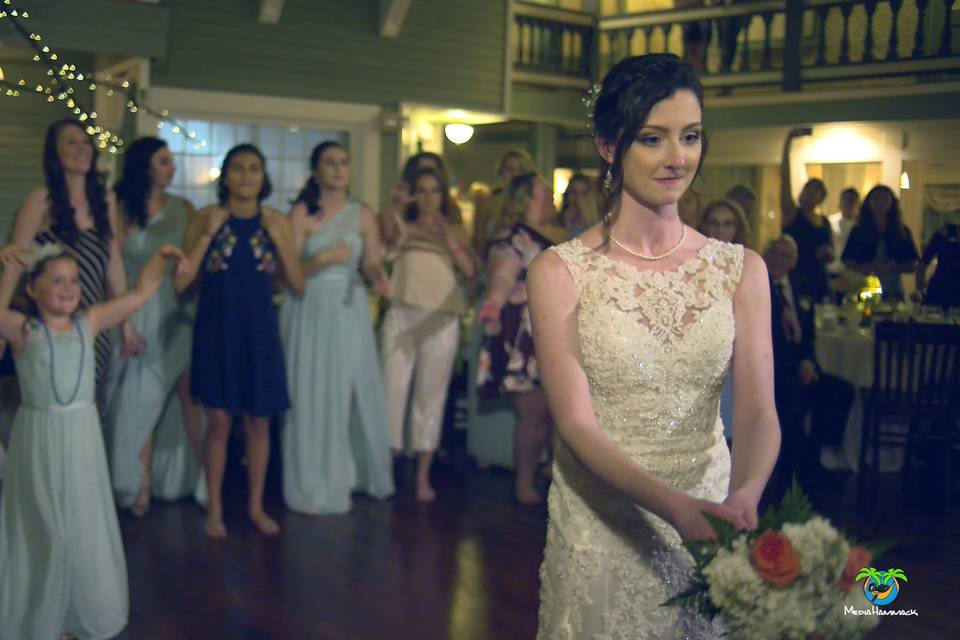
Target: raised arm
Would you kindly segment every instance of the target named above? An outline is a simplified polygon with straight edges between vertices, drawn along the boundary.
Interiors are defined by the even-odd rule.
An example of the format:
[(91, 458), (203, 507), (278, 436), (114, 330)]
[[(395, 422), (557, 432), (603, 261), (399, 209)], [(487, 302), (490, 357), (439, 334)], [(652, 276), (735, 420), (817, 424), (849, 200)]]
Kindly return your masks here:
[(178, 293), (182, 293), (192, 285), (201, 267), (204, 256), (218, 230), (225, 222), (229, 216), (226, 210), (216, 205), (211, 205), (201, 210), (193, 215), (185, 230), (182, 249), (187, 257), (187, 267), (184, 271), (178, 270), (173, 279), (174, 288)]
[(168, 260), (178, 262), (177, 272), (187, 271), (186, 257), (180, 249), (172, 245), (162, 245), (143, 268), (134, 286), (123, 294), (89, 308), (85, 314), (92, 330), (95, 335), (122, 322), (142, 306), (157, 292), (164, 277)]
[(757, 524), (757, 505), (775, 464), (779, 450), (781, 436), (774, 398), (770, 292), (766, 267), (761, 258), (751, 250), (745, 250), (741, 276), (733, 299), (735, 331), (733, 354), (733, 378), (734, 400), (732, 466), (727, 504), (739, 512), (752, 528)]
[(400, 222), (404, 209), (412, 199), (409, 186), (405, 182), (400, 182), (391, 189), (390, 196), (390, 202), (384, 206), (378, 218), (380, 229), (381, 239), (388, 248), (393, 249), (400, 242), (402, 234), (402, 226)]
[(475, 277), (478, 270), (479, 262), (473, 250), (471, 243), (471, 239), (461, 225), (457, 224), (452, 224), (447, 226), (446, 237), (447, 244), (457, 268), (465, 278), (470, 279)]
[(780, 204), (781, 210), (781, 226), (784, 227), (789, 225), (793, 220), (798, 210), (799, 204), (794, 200), (791, 170), (791, 151), (793, 139), (800, 134), (800, 130), (796, 129), (791, 129), (787, 134), (782, 151), (781, 166)]
[(379, 294), (386, 297), (390, 295), (390, 284), (382, 264), (383, 249), (381, 239), (379, 225), (371, 210), (365, 206), (361, 206), (360, 213), (360, 223), (359, 228), (363, 244), (363, 258), (362, 266), (365, 277), (369, 280), (374, 290)]
[(578, 293), (572, 278), (560, 258), (549, 250), (537, 257), (528, 271), (527, 281), (530, 313), (539, 372), (560, 440), (580, 464), (603, 482), (636, 504), (667, 521), (685, 540), (710, 538), (716, 534), (701, 513), (705, 511), (740, 525), (733, 510), (725, 506), (692, 497), (670, 486), (632, 461), (597, 425), (588, 380), (582, 365), (577, 318)]
[[(18, 211), (14, 227), (10, 239), (10, 244), (2, 250), (9, 253), (13, 257), (13, 252), (17, 250), (29, 250), (32, 246), (34, 239), (48, 225), (49, 215), (48, 191), (44, 186), (32, 189)], [(4, 269), (0, 279), (0, 308), (7, 308), (12, 300), (20, 274), (16, 269)]]
[[(26, 316), (19, 312), (4, 307), (0, 307), (0, 341), (9, 342), (15, 353), (19, 353), (22, 349), (25, 336), (25, 328)], [(24, 272), (23, 261), (26, 257), (26, 251), (16, 248), (17, 255), (8, 255), (3, 261), (4, 276), (9, 272), (11, 277), (18, 281)]]
[(282, 214), (268, 209), (264, 216), (263, 226), (276, 249), (286, 282), (293, 293), (299, 296), (303, 291), (305, 282), (289, 221)]

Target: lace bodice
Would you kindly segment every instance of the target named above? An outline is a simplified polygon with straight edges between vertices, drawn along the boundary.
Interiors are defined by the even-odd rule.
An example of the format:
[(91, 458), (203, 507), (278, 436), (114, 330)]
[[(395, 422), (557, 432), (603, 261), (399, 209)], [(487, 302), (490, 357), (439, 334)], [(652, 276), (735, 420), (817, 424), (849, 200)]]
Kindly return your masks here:
[(719, 398), (731, 357), (734, 330), (732, 300), (742, 266), (743, 247), (710, 240), (690, 260), (669, 271), (643, 271), (594, 251), (576, 239), (554, 248), (567, 266), (579, 290), (578, 316), (583, 365), (589, 380), (598, 423), (632, 458), (678, 488), (688, 490), (701, 478), (703, 460), (696, 460), (696, 454), (712, 445)]
[[(726, 496), (730, 461), (718, 414), (720, 393), (730, 364), (734, 334), (733, 296), (741, 275), (743, 248), (711, 239), (688, 260), (670, 271), (644, 271), (587, 247), (578, 238), (552, 248), (563, 261), (576, 284), (578, 295), (577, 318), (582, 363), (587, 376), (598, 426), (639, 466), (686, 493), (719, 502)], [(659, 606), (682, 585), (687, 559), (675, 531), (658, 518), (642, 510), (586, 472), (560, 442), (555, 449), (555, 480), (549, 496), (550, 522), (542, 578), (541, 638), (665, 638), (710, 637), (714, 632), (705, 620)]]

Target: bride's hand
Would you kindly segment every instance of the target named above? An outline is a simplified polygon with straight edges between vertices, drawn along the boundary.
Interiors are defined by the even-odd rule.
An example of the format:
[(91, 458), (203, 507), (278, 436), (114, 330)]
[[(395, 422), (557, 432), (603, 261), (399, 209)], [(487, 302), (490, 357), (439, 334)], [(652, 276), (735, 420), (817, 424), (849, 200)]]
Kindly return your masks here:
[(745, 522), (735, 510), (727, 505), (687, 496), (683, 506), (681, 506), (671, 523), (684, 541), (716, 539), (716, 533), (703, 514), (707, 513), (732, 523), (737, 530), (746, 528)]
[(742, 520), (746, 528), (752, 530), (757, 528), (758, 524), (757, 499), (743, 491), (736, 491), (728, 495), (723, 504), (733, 510)]

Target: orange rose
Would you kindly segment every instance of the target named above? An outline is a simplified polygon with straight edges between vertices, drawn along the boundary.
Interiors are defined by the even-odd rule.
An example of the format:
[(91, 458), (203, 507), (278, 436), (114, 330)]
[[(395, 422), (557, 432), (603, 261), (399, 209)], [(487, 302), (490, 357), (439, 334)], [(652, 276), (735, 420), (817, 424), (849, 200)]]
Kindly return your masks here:
[(856, 576), (861, 569), (870, 565), (872, 561), (872, 556), (866, 548), (858, 545), (851, 547), (848, 556), (847, 561), (840, 578), (839, 585), (842, 590), (848, 591), (854, 586), (855, 582)]
[(777, 588), (784, 588), (788, 586), (798, 577), (800, 570), (800, 562), (787, 537), (778, 531), (768, 530), (752, 543), (750, 554), (752, 563), (759, 576), (764, 580)]

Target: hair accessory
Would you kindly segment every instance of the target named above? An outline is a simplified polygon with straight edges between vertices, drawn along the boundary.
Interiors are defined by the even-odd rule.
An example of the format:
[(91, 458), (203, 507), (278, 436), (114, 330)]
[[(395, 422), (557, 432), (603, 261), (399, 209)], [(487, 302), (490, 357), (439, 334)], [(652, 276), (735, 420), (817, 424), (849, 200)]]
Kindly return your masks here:
[(32, 274), (40, 263), (51, 258), (66, 254), (67, 252), (64, 246), (57, 242), (42, 244), (34, 243), (31, 251), (25, 258), (25, 262), (28, 273)]
[(591, 136), (594, 132), (594, 125), (593, 127), (595, 104), (601, 92), (602, 86), (600, 83), (594, 83), (587, 91), (587, 95), (582, 98), (581, 100), (585, 108), (587, 120), (587, 129)]

